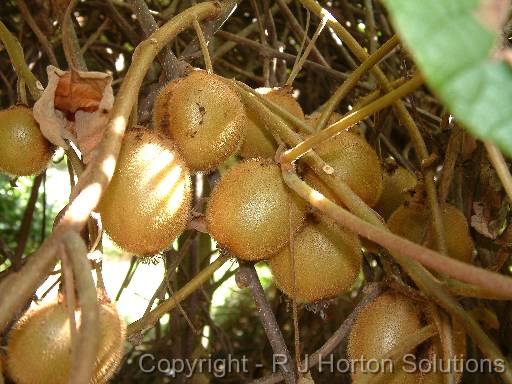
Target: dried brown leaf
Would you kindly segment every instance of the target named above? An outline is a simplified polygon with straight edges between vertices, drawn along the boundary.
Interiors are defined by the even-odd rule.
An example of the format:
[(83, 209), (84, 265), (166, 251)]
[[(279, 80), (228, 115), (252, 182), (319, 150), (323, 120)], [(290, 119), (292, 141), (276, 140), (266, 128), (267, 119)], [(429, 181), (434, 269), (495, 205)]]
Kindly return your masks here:
[(47, 71), (49, 80), (41, 98), (34, 104), (34, 116), (41, 128), (43, 135), (52, 143), (67, 149), (68, 145), (66, 141), (70, 141), (76, 144), (81, 153), (84, 162), (88, 163), (93, 155), (95, 149), (101, 140), (109, 118), (109, 114), (113, 106), (114, 98), (111, 83), (113, 78), (106, 73), (98, 72), (67, 72), (49, 65)]

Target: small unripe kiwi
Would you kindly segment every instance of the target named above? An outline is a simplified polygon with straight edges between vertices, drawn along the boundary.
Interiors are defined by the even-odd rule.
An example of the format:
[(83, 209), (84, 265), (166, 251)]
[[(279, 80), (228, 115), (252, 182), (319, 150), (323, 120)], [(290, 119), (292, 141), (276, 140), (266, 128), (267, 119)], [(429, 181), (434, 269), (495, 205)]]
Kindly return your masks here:
[(126, 133), (119, 156), (117, 167), (112, 180), (98, 207), (105, 230), (116, 244), (124, 250), (139, 255), (152, 255), (169, 247), (172, 243), (184, 230), (188, 221), (192, 198), (190, 174), (184, 161), (171, 140), (162, 134), (144, 129), (133, 129)]
[[(342, 131), (336, 136), (323, 142), (314, 148), (318, 155), (329, 165), (333, 167), (337, 175), (364, 201), (369, 205), (372, 206), (377, 202), (380, 196), (382, 188), (382, 172), (379, 159), (376, 153), (370, 145), (360, 136), (350, 132)], [(330, 199), (334, 199), (334, 195), (323, 181), (315, 175), (313, 171), (307, 169), (304, 175), (306, 182)]]
[(280, 167), (269, 159), (251, 159), (240, 163), (234, 166), (225, 173), (215, 187), (209, 199), (206, 215), (209, 232), (218, 243), (225, 247), (240, 259), (252, 261), (265, 259), (275, 254), (289, 242), (290, 227), (294, 233), (302, 224), (305, 216), (305, 202), (290, 191), (282, 179)]
[(374, 208), (386, 221), (396, 209), (406, 201), (406, 192), (411, 189), (416, 185), (417, 181), (416, 177), (408, 170), (402, 167), (396, 167), (398, 168), (383, 172), (383, 187), (381, 195), (377, 203)]
[[(260, 120), (258, 116), (248, 111), (247, 116), (246, 134), (245, 139), (240, 150), (240, 155), (245, 158), (274, 158), (278, 146), (272, 135)], [(265, 98), (275, 103), (295, 116), (300, 119), (304, 120), (304, 113), (299, 103), (295, 100), (291, 94), (291, 88), (286, 87), (282, 88), (257, 88), (257, 92), (263, 94)]]
[[(411, 300), (400, 294), (392, 292), (386, 292), (378, 297), (371, 303), (365, 307), (357, 317), (349, 336), (347, 350), (347, 354), (350, 359), (359, 359), (363, 357), (366, 359), (379, 359), (409, 337), (419, 331), (422, 327), (421, 321), (422, 317), (420, 308)], [(393, 381), (398, 384), (406, 382), (413, 378), (418, 379), (417, 375), (412, 374), (403, 376), (409, 377), (407, 381)], [(354, 378), (363, 373), (360, 372), (353, 375)]]
[[(474, 243), (471, 237), (466, 219), (462, 212), (455, 207), (449, 204), (444, 204), (441, 208), (441, 213), (448, 256), (458, 260), (470, 263), (472, 259), (474, 248)], [(429, 209), (421, 204), (410, 204), (400, 206), (391, 216), (387, 223), (389, 229), (394, 233), (410, 240), (416, 243), (421, 244), (425, 239), (428, 226), (431, 222), (431, 215)]]
[(175, 141), (187, 164), (194, 171), (210, 171), (218, 166), (238, 151), (244, 137), (246, 120), (244, 107), (238, 96), (219, 76), (200, 70), (195, 70), (185, 77), (177, 79), (169, 83), (161, 92), (155, 103), (154, 119), (161, 130), (169, 133)]
[(37, 123), (33, 116), (32, 112), (29, 108), (21, 106), (17, 106), (4, 110), (0, 110), (0, 170), (14, 176), (27, 176), (41, 173), (47, 167), (53, 152), (52, 146), (48, 140), (43, 136)]
[(284, 247), (281, 251), (269, 260), (269, 264), (275, 283), (279, 289), (295, 300), (303, 302), (310, 302), (334, 297), (349, 289), (356, 279), (359, 273), (362, 259), (360, 243), (356, 235), (341, 228), (329, 219), (323, 217), (320, 222), (308, 222), (293, 238), (293, 251), (295, 274), (295, 296), (293, 289), (293, 277), (292, 260), (289, 246)]
[[(18, 322), (10, 333), (7, 348), (7, 369), (10, 377), (18, 384), (65, 384), (69, 382), (70, 371), (72, 362), (71, 349), (72, 340), (70, 331), (69, 312), (64, 304), (58, 302), (38, 307), (26, 313)], [(125, 329), (117, 311), (112, 304), (100, 304), (99, 326), (100, 340), (93, 376), (91, 382), (95, 384), (106, 383), (115, 372), (121, 360)]]

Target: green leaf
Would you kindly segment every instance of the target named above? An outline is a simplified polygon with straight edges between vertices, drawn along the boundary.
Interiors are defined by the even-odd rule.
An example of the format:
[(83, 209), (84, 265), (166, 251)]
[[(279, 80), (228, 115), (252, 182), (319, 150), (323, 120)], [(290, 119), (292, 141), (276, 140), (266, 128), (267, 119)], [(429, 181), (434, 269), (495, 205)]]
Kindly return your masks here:
[(499, 40), (498, 32), (501, 28), (499, 20), (501, 14), (493, 11), (503, 4), (508, 5), (508, 1), (495, 0), (386, 0), (386, 4), (396, 29), (414, 57), (428, 84), (459, 121), (478, 138), (493, 141), (505, 154), (512, 155), (512, 70), (509, 64), (492, 56), (497, 52)]

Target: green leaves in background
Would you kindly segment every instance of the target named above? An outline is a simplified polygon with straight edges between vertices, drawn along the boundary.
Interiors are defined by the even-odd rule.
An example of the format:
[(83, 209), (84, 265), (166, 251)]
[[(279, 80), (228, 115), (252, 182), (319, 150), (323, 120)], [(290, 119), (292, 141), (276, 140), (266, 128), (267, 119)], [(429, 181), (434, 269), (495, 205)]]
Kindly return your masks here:
[(508, 63), (498, 58), (503, 43), (499, 40), (507, 38), (498, 35), (507, 16), (509, 0), (384, 0), (390, 13), (395, 27), (415, 59), (428, 84), (459, 121), (477, 137), (492, 141), (508, 155), (512, 155), (512, 69)]

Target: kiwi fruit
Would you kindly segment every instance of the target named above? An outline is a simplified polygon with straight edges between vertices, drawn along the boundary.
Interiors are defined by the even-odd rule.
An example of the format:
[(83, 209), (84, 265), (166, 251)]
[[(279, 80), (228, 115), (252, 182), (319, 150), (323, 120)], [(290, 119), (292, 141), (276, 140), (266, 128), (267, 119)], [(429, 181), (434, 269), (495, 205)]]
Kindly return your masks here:
[[(471, 237), (466, 219), (462, 212), (452, 205), (448, 204), (444, 204), (441, 208), (441, 213), (448, 256), (463, 262), (471, 263), (474, 249), (474, 243)], [(406, 205), (404, 204), (395, 210), (387, 222), (388, 228), (394, 233), (419, 244), (423, 243), (431, 218), (429, 209), (423, 204), (410, 203)]]
[(0, 170), (8, 174), (15, 176), (28, 176), (38, 174), (45, 170), (52, 156), (53, 148), (50, 142), (43, 136), (37, 123), (33, 116), (32, 112), (29, 108), (22, 106), (16, 106), (0, 111), (0, 141), (2, 148), (0, 151)]
[(138, 128), (134, 128), (126, 133), (119, 155), (117, 167), (111, 182), (98, 206), (104, 228), (114, 242), (123, 250), (142, 256), (155, 254), (169, 247), (172, 243), (184, 230), (188, 221), (192, 201), (190, 173), (180, 154), (175, 148), (172, 141), (161, 133)]
[(329, 219), (323, 218), (317, 222), (309, 221), (304, 226), (294, 237), (292, 242), (295, 273), (295, 293), (293, 289), (293, 277), (292, 260), (289, 246), (284, 248), (268, 261), (276, 286), (288, 296), (300, 302), (310, 302), (334, 297), (349, 289), (356, 279), (360, 271), (362, 259), (360, 242), (356, 235), (341, 228)]
[[(372, 206), (377, 202), (380, 196), (383, 184), (382, 179), (382, 172), (379, 159), (376, 153), (366, 141), (359, 135), (346, 131), (342, 131), (336, 136), (319, 144), (315, 149), (316, 153), (329, 165), (333, 167), (336, 173), (363, 201)], [(340, 203), (326, 184), (310, 169), (306, 169), (304, 175), (305, 181), (328, 198)]]
[[(350, 359), (378, 359), (422, 328), (422, 314), (420, 309), (413, 301), (398, 293), (392, 292), (386, 292), (379, 296), (371, 303), (364, 308), (357, 317), (350, 333), (347, 348), (347, 354)], [(393, 384), (409, 383), (419, 379), (419, 374), (407, 374), (403, 372), (393, 376)], [(359, 372), (353, 375), (353, 379), (364, 373)]]
[(154, 118), (158, 128), (164, 132), (169, 133), (176, 143), (187, 164), (192, 171), (203, 171), (207, 172), (217, 167), (231, 156), (237, 153), (244, 137), (246, 123), (245, 110), (237, 94), (218, 76), (202, 70), (193, 70), (185, 77), (174, 80), (164, 87), (155, 101)]
[[(270, 132), (264, 125), (256, 114), (249, 112), (247, 114), (246, 136), (240, 150), (240, 155), (244, 158), (273, 158), (277, 150), (278, 145)], [(290, 87), (284, 87), (282, 88), (257, 88), (256, 92), (263, 94), (265, 98), (277, 104), (284, 109), (298, 118), (304, 120), (304, 113), (299, 103), (292, 96)]]
[(249, 261), (254, 261), (268, 258), (277, 252), (288, 243), (290, 231), (295, 232), (304, 222), (306, 203), (290, 191), (282, 179), (280, 167), (270, 159), (251, 159), (236, 164), (225, 173), (215, 187), (210, 196), (206, 213), (206, 217), (209, 233), (220, 245), (226, 248), (238, 258)]
[[(27, 312), (17, 323), (9, 335), (7, 349), (7, 370), (10, 377), (18, 384), (32, 384), (36, 383), (47, 384), (67, 384), (69, 380), (72, 358), (70, 351), (72, 342), (70, 330), (69, 313), (65, 305), (61, 303), (52, 303), (47, 305), (40, 306)], [(121, 360), (125, 328), (113, 304), (100, 304), (99, 328), (100, 336), (100, 343), (91, 384), (106, 383), (115, 372)]]
[(386, 221), (396, 209), (406, 201), (406, 192), (414, 188), (417, 182), (416, 178), (410, 171), (400, 166), (388, 171), (383, 172), (383, 187), (382, 192), (378, 201), (374, 208)]

